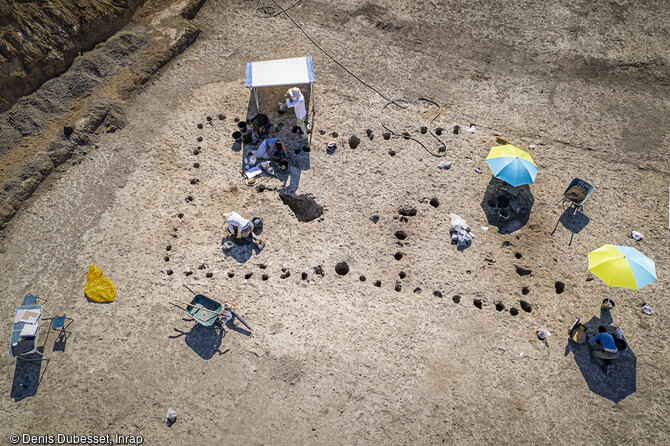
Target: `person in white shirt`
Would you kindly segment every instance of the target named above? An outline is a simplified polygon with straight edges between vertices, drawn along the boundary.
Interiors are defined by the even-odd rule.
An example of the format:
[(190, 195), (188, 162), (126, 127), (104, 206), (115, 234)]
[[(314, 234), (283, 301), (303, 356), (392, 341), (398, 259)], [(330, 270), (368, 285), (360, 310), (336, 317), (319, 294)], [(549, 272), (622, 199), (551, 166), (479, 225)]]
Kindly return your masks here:
[(254, 224), (237, 213), (232, 211), (228, 214), (224, 214), (224, 218), (226, 222), (229, 232), (237, 238), (246, 238), (251, 237), (252, 240), (261, 250), (264, 246), (264, 242), (259, 239), (253, 232), (254, 228)]
[(296, 124), (297, 131), (299, 131), (303, 134), (307, 134), (307, 128), (306, 119), (307, 115), (304, 97), (299, 88), (293, 87), (288, 90), (286, 94), (286, 103), (288, 107), (294, 108), (296, 115)]

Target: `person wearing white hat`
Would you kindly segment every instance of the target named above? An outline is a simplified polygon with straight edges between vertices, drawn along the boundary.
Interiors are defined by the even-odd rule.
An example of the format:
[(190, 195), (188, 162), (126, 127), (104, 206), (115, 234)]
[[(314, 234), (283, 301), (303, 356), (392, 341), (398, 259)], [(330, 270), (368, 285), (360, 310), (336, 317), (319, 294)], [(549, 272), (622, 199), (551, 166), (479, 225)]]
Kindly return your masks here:
[(251, 237), (252, 240), (261, 250), (264, 246), (264, 242), (258, 238), (254, 232), (254, 224), (250, 221), (244, 218), (239, 214), (233, 211), (228, 214), (224, 214), (224, 219), (226, 220), (227, 228), (231, 234), (238, 238), (246, 238)]
[(304, 97), (299, 88), (293, 87), (288, 90), (285, 96), (287, 106), (293, 108), (296, 114), (296, 127), (293, 131), (300, 131), (302, 135), (307, 133), (307, 128), (306, 119), (307, 115)]

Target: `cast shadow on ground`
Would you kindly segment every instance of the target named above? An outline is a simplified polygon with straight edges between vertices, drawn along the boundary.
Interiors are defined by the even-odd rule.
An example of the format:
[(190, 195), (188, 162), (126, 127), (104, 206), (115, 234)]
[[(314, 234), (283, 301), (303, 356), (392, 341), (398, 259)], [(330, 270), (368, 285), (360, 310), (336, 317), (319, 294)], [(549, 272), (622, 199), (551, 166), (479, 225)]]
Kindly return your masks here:
[(251, 336), (252, 333), (246, 329), (239, 326), (234, 323), (234, 319), (227, 321), (226, 324), (226, 328), (248, 337)]
[(61, 332), (57, 332), (57, 336), (53, 346), (53, 351), (56, 352), (56, 351), (65, 352), (66, 347), (68, 338), (71, 336), (71, 332), (65, 331), (59, 331)]
[(100, 305), (105, 305), (113, 303), (113, 301), (96, 301), (91, 299), (84, 293), (83, 295), (87, 302), (90, 303)]
[[(288, 169), (280, 169), (280, 159), (272, 159), (271, 164), (276, 176), (282, 183), (282, 192), (294, 194), (298, 189), (302, 171), (311, 169), (309, 135), (298, 132), (294, 132), (296, 123), (295, 112), (289, 108), (284, 114), (278, 112), (278, 104), (285, 101), (284, 95), (289, 86), (261, 88), (258, 90), (260, 113), (267, 115), (270, 121), (270, 128), (261, 140), (256, 143), (244, 142), (242, 153), (242, 166), (252, 150), (256, 150), (264, 138), (279, 138), (285, 143), (289, 159)], [(250, 93), (246, 119), (249, 121), (259, 113), (253, 93)], [(306, 109), (309, 110), (310, 98), (309, 88), (304, 92)], [(295, 163), (290, 162), (293, 156)], [(282, 154), (281, 160), (285, 159)]]
[(496, 226), (501, 234), (508, 234), (518, 230), (527, 224), (532, 208), (534, 202), (534, 198), (528, 185), (524, 185), (516, 187), (512, 186), (505, 182), (494, 177), (492, 177), (487, 187), (482, 201), (480, 205), (485, 213), (489, 225)]
[(567, 207), (564, 211), (557, 222), (555, 227), (551, 234), (553, 236), (557, 229), (559, 224), (563, 225), (567, 229), (571, 232), (571, 238), (570, 236), (569, 246), (571, 246), (574, 236), (580, 232), (589, 224), (590, 220), (583, 212), (579, 211), (576, 212), (572, 207)]
[(62, 329), (54, 329), (56, 336), (53, 346), (53, 352), (65, 352), (65, 351), (69, 337), (72, 335), (72, 331), (68, 330), (69, 326), (74, 322), (72, 318), (66, 318), (65, 320), (70, 322), (65, 323)]
[[(619, 349), (619, 357), (611, 362), (610, 372), (607, 376), (603, 369), (595, 363), (587, 343), (578, 344), (569, 338), (565, 351), (565, 357), (571, 352), (590, 390), (598, 395), (617, 403), (636, 391), (636, 357), (628, 345), (623, 349)], [(594, 317), (585, 324), (589, 337), (598, 334), (598, 325), (604, 325), (611, 334), (618, 328), (612, 325), (610, 310), (602, 309), (600, 318)]]
[(241, 152), (245, 144), (241, 141), (238, 142), (238, 141), (233, 140), (231, 147), (231, 151), (236, 152)]
[[(39, 386), (46, 372), (50, 359), (47, 358), (41, 359), (39, 354), (32, 354), (31, 359), (37, 359), (28, 361), (17, 358), (10, 396), (16, 403), (26, 398), (34, 396), (37, 392)], [(44, 353), (46, 342), (46, 338), (44, 345), (37, 349), (40, 353)], [(42, 362), (46, 363), (42, 371)]]
[[(216, 323), (208, 327), (197, 323), (187, 333), (176, 328), (173, 330), (180, 334), (168, 337), (174, 339), (184, 336), (186, 345), (190, 348), (203, 359), (208, 360), (218, 353), (219, 356), (228, 353), (229, 349), (222, 351), (220, 349), (222, 341), (226, 334), (225, 330), (220, 324)], [(185, 318), (181, 320), (192, 320)]]
[[(254, 254), (258, 255), (261, 251), (259, 247), (249, 239), (237, 239), (232, 236), (224, 236), (221, 241), (222, 251), (225, 257), (231, 257), (239, 263), (246, 263), (252, 256)], [(230, 249), (226, 249), (225, 244), (227, 241), (231, 241), (233, 245)]]

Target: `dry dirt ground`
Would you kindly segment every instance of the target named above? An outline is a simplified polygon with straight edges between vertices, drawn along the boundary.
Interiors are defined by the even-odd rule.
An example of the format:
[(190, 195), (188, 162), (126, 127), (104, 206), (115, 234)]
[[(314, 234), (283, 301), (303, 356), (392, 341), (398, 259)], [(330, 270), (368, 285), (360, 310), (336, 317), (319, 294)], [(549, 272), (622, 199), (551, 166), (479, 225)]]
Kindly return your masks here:
[[(418, 129), (433, 117), (435, 109), (415, 100), (421, 95), (435, 99), (443, 108), (433, 127), (443, 127), (450, 170), (438, 170), (439, 161), (410, 140), (383, 138), (378, 114), (386, 101), (347, 75), (305, 39), (285, 17), (262, 19), (253, 15), (258, 3), (208, 0), (193, 22), (202, 30), (196, 42), (161, 71), (125, 111), (126, 127), (102, 137), (80, 162), (64, 164), (48, 177), (0, 234), (1, 325), (8, 341), (13, 311), (27, 292), (47, 298), (46, 311), (73, 317), (72, 335), (54, 351), (54, 333), (45, 340), (49, 365), (2, 359), (0, 378), (3, 445), (11, 433), (140, 435), (151, 445), (224, 444), (663, 444), (670, 442), (667, 327), (670, 322), (668, 205), (670, 124), (668, 11), (664, 2), (494, 1), (303, 2), (289, 13), (334, 56), (388, 96), (412, 100), (409, 110), (387, 108), (383, 117), (399, 131), (410, 131), (436, 151), (438, 144)], [(263, 178), (264, 192), (244, 184), (240, 175), (243, 155), (230, 137), (236, 122), (250, 113), (250, 93), (244, 87), (246, 61), (314, 55), (316, 112), (311, 152), (297, 154), (298, 163), (279, 179)], [(526, 226), (504, 235), (486, 220), (483, 198), (492, 177), (484, 159), (498, 134), (530, 152), (540, 169), (531, 191), (535, 200)], [(608, 286), (588, 272), (587, 253), (606, 243), (633, 245), (655, 261), (659, 280), (638, 291), (615, 289), (613, 312), (600, 314), (600, 301), (608, 295)], [(566, 330), (578, 314), (585, 321), (601, 317), (622, 330), (629, 346), (607, 377), (590, 361), (584, 346), (569, 345)], [(189, 300), (184, 284), (213, 298), (233, 303), (253, 329), (200, 327), (167, 302)], [(247, 216), (262, 216), (265, 250), (237, 247), (229, 257), (222, 251), (223, 214), (233, 209)], [(582, 177), (597, 187), (577, 222), (561, 216), (563, 209), (555, 204), (572, 177)], [(82, 289), (89, 264), (99, 265), (118, 288), (115, 302), (103, 305), (87, 301)], [(296, 194), (311, 194), (324, 211), (321, 217), (302, 223), (277, 194), (283, 187)], [(303, 146), (290, 131), (292, 116), (275, 113), (282, 89), (261, 92), (261, 105), (293, 149)], [(449, 240), (450, 212), (462, 215), (474, 230), (473, 246), (459, 253)], [(330, 156), (325, 145), (353, 135), (363, 141), (354, 151), (344, 143)], [(169, 428), (164, 420), (168, 406), (177, 411), (178, 421)], [(399, 219), (398, 208), (416, 206), (417, 215)], [(335, 263), (346, 261), (351, 269), (342, 277), (335, 272)], [(464, 129), (475, 122), (477, 132), (452, 134), (454, 124)], [(542, 325), (553, 333), (544, 343), (535, 336)], [(522, 298), (533, 310), (510, 314)], [(645, 316), (639, 307), (649, 301), (657, 314)], [(637, 244), (630, 236), (631, 229), (646, 235)], [(401, 241), (393, 235), (400, 229), (408, 235)]]

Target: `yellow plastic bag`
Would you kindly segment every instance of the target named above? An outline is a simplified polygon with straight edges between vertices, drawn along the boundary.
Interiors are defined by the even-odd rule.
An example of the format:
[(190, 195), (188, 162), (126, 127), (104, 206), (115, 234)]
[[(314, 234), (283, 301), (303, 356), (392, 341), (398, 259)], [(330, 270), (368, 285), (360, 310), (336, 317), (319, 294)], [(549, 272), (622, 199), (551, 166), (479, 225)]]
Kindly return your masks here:
[(114, 300), (116, 293), (116, 289), (113, 283), (106, 277), (102, 275), (102, 270), (94, 265), (90, 265), (87, 276), (86, 284), (84, 290), (87, 297), (92, 300), (98, 302), (110, 302)]

